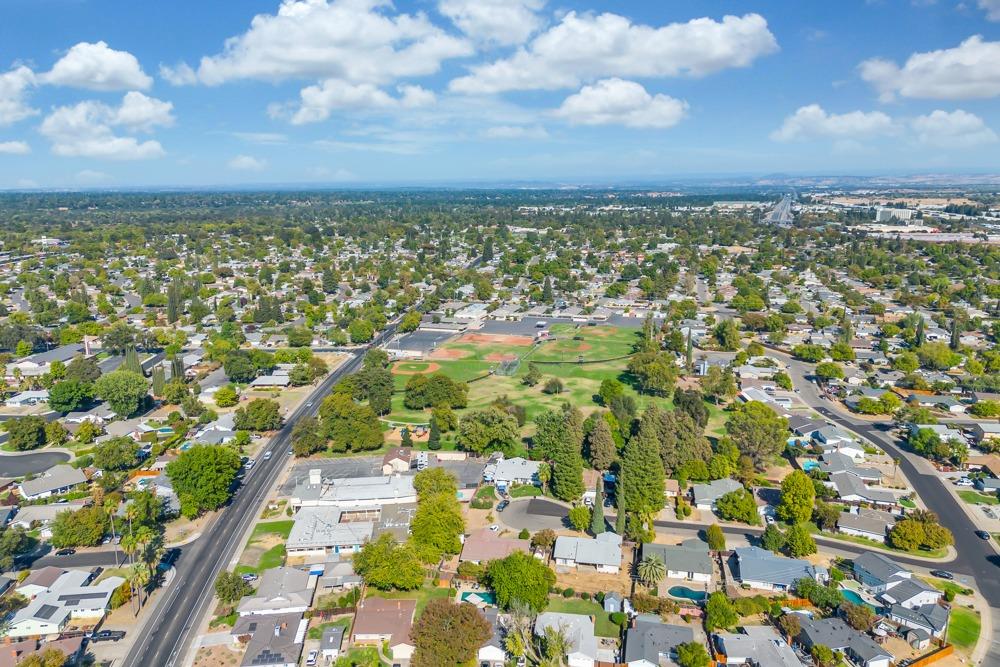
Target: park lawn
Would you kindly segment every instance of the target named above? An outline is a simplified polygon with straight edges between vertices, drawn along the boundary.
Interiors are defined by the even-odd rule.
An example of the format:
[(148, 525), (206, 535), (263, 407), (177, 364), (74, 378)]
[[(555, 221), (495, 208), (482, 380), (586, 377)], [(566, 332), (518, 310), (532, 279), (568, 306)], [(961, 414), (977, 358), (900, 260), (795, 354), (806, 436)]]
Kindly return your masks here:
[(538, 345), (536, 351), (528, 358), (540, 361), (576, 361), (582, 357), (585, 361), (611, 359), (633, 354), (641, 334), (640, 330), (604, 325), (592, 326), (580, 326), (575, 324), (561, 323), (549, 327), (551, 338)]
[(371, 588), (368, 589), (368, 597), (378, 597), (386, 599), (403, 599), (416, 600), (415, 620), (419, 617), (424, 609), (431, 600), (438, 599), (446, 599), (454, 596), (454, 590), (450, 588), (443, 588), (435, 586), (430, 580), (427, 580), (422, 587), (413, 591), (382, 591)]
[(604, 611), (602, 606), (593, 601), (576, 598), (564, 598), (560, 596), (551, 596), (546, 611), (577, 614), (595, 617), (595, 634), (599, 636), (616, 638), (620, 636), (620, 627), (610, 620), (610, 614)]
[(323, 623), (309, 628), (307, 636), (309, 640), (320, 640), (324, 631), (329, 628), (336, 627), (344, 627), (344, 636), (349, 636), (352, 623), (352, 617), (346, 617), (335, 621)]
[(1000, 500), (994, 495), (989, 495), (983, 494), (977, 491), (965, 490), (960, 490), (956, 492), (962, 500), (970, 504), (980, 504), (993, 505), (1000, 504)]
[(947, 636), (949, 641), (959, 648), (969, 650), (974, 648), (979, 638), (981, 626), (980, 614), (974, 610), (962, 607), (954, 606), (950, 616)]
[(261, 522), (255, 525), (250, 538), (251, 541), (263, 536), (271, 534), (280, 536), (284, 539), (287, 539), (294, 524), (294, 520), (279, 520), (273, 521)]

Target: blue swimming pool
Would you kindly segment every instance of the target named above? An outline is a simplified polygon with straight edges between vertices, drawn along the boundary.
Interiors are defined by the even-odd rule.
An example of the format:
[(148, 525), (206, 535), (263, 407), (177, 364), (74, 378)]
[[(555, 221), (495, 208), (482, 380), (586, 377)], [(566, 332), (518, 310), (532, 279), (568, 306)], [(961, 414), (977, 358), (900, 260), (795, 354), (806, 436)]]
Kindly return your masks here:
[(696, 591), (683, 586), (673, 586), (667, 591), (670, 596), (677, 598), (700, 602), (705, 600), (707, 596), (705, 592), (701, 591)]
[(802, 467), (803, 471), (808, 472), (812, 470), (821, 467), (818, 461), (811, 459), (802, 462)]
[(461, 594), (461, 601), (473, 601), (469, 599), (476, 596), (486, 604), (494, 607), (496, 604), (495, 594), (490, 591), (468, 591)]
[(864, 601), (860, 595), (853, 590), (842, 588), (840, 591), (846, 601), (859, 605), (864, 605), (877, 610), (876, 607)]

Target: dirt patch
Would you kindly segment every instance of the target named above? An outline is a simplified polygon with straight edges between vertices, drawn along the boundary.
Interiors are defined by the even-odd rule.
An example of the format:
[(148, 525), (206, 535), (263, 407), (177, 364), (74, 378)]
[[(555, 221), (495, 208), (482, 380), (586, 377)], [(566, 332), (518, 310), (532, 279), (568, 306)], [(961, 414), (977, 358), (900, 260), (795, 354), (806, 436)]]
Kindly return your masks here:
[(606, 337), (614, 334), (618, 331), (616, 327), (610, 326), (598, 326), (594, 327), (588, 327), (586, 330), (588, 334), (598, 337)]
[[(402, 429), (396, 428), (385, 433), (385, 438), (387, 442), (394, 443), (402, 443)], [(425, 430), (419, 434), (411, 430), (410, 434), (413, 442), (418, 443), (428, 442), (429, 437), (429, 431)]]
[(413, 375), (429, 373), (433, 373), (438, 371), (442, 368), (438, 363), (428, 362), (425, 365), (426, 367), (420, 370), (412, 370), (401, 368), (399, 364), (394, 365), (391, 371), (393, 375)]
[(457, 342), (473, 344), (482, 347), (496, 345), (529, 346), (534, 343), (534, 338), (529, 336), (508, 335), (498, 334), (466, 333)]
[(515, 361), (518, 357), (512, 354), (492, 353), (485, 357), (485, 361), (497, 362)]
[(427, 355), (427, 359), (450, 360), (460, 359), (472, 356), (471, 351), (453, 348), (439, 348)]
[(198, 649), (194, 661), (194, 667), (234, 667), (240, 664), (241, 660), (241, 652), (234, 651), (227, 646), (202, 647)]

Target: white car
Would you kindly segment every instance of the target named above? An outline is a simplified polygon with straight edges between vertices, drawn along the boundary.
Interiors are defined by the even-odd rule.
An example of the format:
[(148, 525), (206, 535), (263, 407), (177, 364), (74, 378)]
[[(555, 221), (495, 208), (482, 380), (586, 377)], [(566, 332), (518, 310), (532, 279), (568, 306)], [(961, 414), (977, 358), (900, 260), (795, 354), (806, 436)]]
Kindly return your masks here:
[(264, 453), (263, 457), (261, 458), (266, 461), (271, 459), (272, 453), (269, 449), (268, 451)]
[(964, 477), (955, 481), (955, 485), (962, 487), (970, 487), (974, 486), (974, 482), (970, 479), (966, 477)]
[(500, 528), (501, 527), (497, 524), (492, 524), (489, 529), (493, 532), (499, 532)]
[(305, 663), (306, 667), (313, 667), (317, 664), (318, 650), (311, 650), (308, 655)]

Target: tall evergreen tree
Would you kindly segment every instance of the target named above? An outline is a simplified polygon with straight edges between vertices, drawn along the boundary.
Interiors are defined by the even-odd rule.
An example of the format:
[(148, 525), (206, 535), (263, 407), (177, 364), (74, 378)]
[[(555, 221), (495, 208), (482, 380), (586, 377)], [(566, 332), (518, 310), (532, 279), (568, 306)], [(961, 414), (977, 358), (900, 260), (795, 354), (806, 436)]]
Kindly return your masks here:
[(603, 480), (599, 479), (597, 485), (594, 506), (591, 519), (591, 531), (595, 536), (605, 532), (605, 520), (603, 508)]
[(924, 328), (925, 324), (922, 315), (918, 320), (915, 333), (915, 347), (920, 347), (924, 345), (925, 339), (925, 335)]
[(162, 365), (157, 365), (152, 372), (152, 393), (156, 396), (162, 396), (165, 384), (165, 372)]
[(689, 327), (686, 344), (686, 357), (685, 361), (687, 373), (691, 373), (693, 369), (693, 345), (691, 331)]
[(658, 420), (644, 419), (638, 431), (628, 442), (624, 450), (618, 492), (622, 504), (627, 512), (638, 514), (643, 520), (661, 510), (664, 504), (665, 477), (659, 442)]
[(185, 376), (182, 357), (175, 355), (171, 360), (171, 379), (178, 379), (183, 380)]
[(437, 419), (432, 416), (430, 420), (430, 426), (428, 438), (428, 448), (432, 450), (437, 450), (440, 446), (440, 430), (437, 421)]
[(617, 479), (616, 514), (615, 526), (614, 531), (619, 535), (623, 535), (626, 527), (626, 512), (623, 505), (622, 496), (620, 492), (622, 487), (623, 480), (623, 476), (620, 472)]
[(553, 290), (550, 277), (547, 275), (543, 284), (542, 298), (543, 302), (547, 303), (551, 303), (554, 301)]
[(615, 459), (615, 443), (608, 421), (602, 417), (597, 418), (588, 437), (588, 454), (591, 465), (595, 470), (604, 471), (609, 469)]
[(180, 294), (176, 283), (172, 282), (168, 287), (167, 294), (167, 319), (169, 323), (174, 323), (179, 319), (180, 309)]
[(131, 346), (125, 350), (125, 358), (122, 367), (123, 370), (127, 370), (140, 375), (143, 375), (142, 365), (139, 359), (135, 346)]

